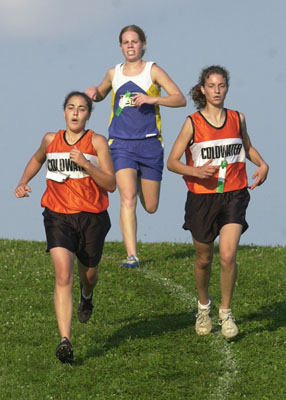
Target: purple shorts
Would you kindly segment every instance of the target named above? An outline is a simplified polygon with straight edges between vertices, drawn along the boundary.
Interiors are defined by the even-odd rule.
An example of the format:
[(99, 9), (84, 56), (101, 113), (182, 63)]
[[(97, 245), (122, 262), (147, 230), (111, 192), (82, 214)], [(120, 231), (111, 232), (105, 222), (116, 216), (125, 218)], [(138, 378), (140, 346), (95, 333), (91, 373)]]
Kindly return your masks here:
[(144, 139), (136, 140), (110, 139), (109, 144), (114, 166), (115, 172), (122, 169), (131, 168), (137, 170), (138, 176), (144, 179), (156, 181), (162, 181), (162, 173), (164, 164), (163, 162), (164, 152), (162, 143), (157, 136)]

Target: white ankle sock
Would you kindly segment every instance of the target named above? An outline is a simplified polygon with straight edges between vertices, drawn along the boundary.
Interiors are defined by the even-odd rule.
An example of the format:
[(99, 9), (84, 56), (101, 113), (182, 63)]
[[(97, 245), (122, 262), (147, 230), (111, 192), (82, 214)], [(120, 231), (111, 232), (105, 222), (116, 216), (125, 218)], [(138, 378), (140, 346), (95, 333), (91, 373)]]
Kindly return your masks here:
[(85, 296), (82, 288), (82, 295), (85, 300), (90, 300), (92, 296), (92, 291), (89, 296)]
[(208, 301), (210, 302), (206, 305), (201, 305), (201, 304), (198, 300), (198, 304), (200, 308), (201, 309), (208, 309), (209, 308), (211, 304), (211, 300)]

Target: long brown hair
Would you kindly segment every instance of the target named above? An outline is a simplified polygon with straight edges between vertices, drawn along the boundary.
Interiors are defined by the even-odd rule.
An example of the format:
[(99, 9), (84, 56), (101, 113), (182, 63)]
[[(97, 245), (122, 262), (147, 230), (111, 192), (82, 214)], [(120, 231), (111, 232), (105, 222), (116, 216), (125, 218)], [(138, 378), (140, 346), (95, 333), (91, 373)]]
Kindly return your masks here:
[(217, 74), (222, 75), (226, 82), (227, 88), (229, 87), (229, 73), (226, 68), (222, 67), (218, 65), (215, 65), (204, 68), (201, 72), (199, 78), (198, 83), (190, 89), (189, 94), (191, 98), (194, 102), (197, 109), (198, 110), (202, 110), (206, 105), (206, 100), (205, 95), (201, 92), (201, 87), (204, 86), (208, 77), (213, 74)]

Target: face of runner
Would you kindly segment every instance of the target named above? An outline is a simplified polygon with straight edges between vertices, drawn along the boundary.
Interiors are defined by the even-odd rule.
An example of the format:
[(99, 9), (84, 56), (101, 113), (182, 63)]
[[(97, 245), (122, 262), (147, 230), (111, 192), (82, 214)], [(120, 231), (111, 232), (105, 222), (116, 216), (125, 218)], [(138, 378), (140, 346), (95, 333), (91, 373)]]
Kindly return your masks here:
[(74, 132), (80, 132), (85, 129), (86, 123), (90, 116), (90, 113), (85, 99), (81, 96), (72, 96), (68, 101), (65, 108), (64, 112), (64, 116), (66, 121), (67, 129), (68, 129)]
[(137, 33), (133, 31), (127, 31), (123, 33), (122, 37), (122, 41), (120, 45), (120, 47), (124, 56), (126, 60), (126, 61), (130, 61), (130, 62), (139, 60), (142, 58), (144, 50), (145, 50), (146, 44), (141, 41)]
[(223, 106), (224, 102), (228, 89), (227, 84), (225, 79), (222, 75), (214, 73), (209, 76), (206, 80), (204, 86), (201, 86), (201, 90), (204, 95), (205, 95), (207, 103), (218, 107)]

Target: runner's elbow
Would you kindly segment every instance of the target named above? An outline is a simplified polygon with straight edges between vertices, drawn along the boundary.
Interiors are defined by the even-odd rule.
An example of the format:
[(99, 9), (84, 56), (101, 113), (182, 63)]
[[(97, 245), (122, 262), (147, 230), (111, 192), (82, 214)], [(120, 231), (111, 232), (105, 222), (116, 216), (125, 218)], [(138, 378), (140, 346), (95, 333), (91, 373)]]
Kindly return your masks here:
[(112, 193), (115, 192), (117, 186), (116, 185), (115, 179), (114, 181), (110, 183), (108, 190), (107, 188), (108, 192)]
[(167, 164), (168, 165), (166, 165), (168, 170), (171, 171), (173, 171), (174, 166), (173, 165), (173, 161), (170, 159), (168, 159)]

